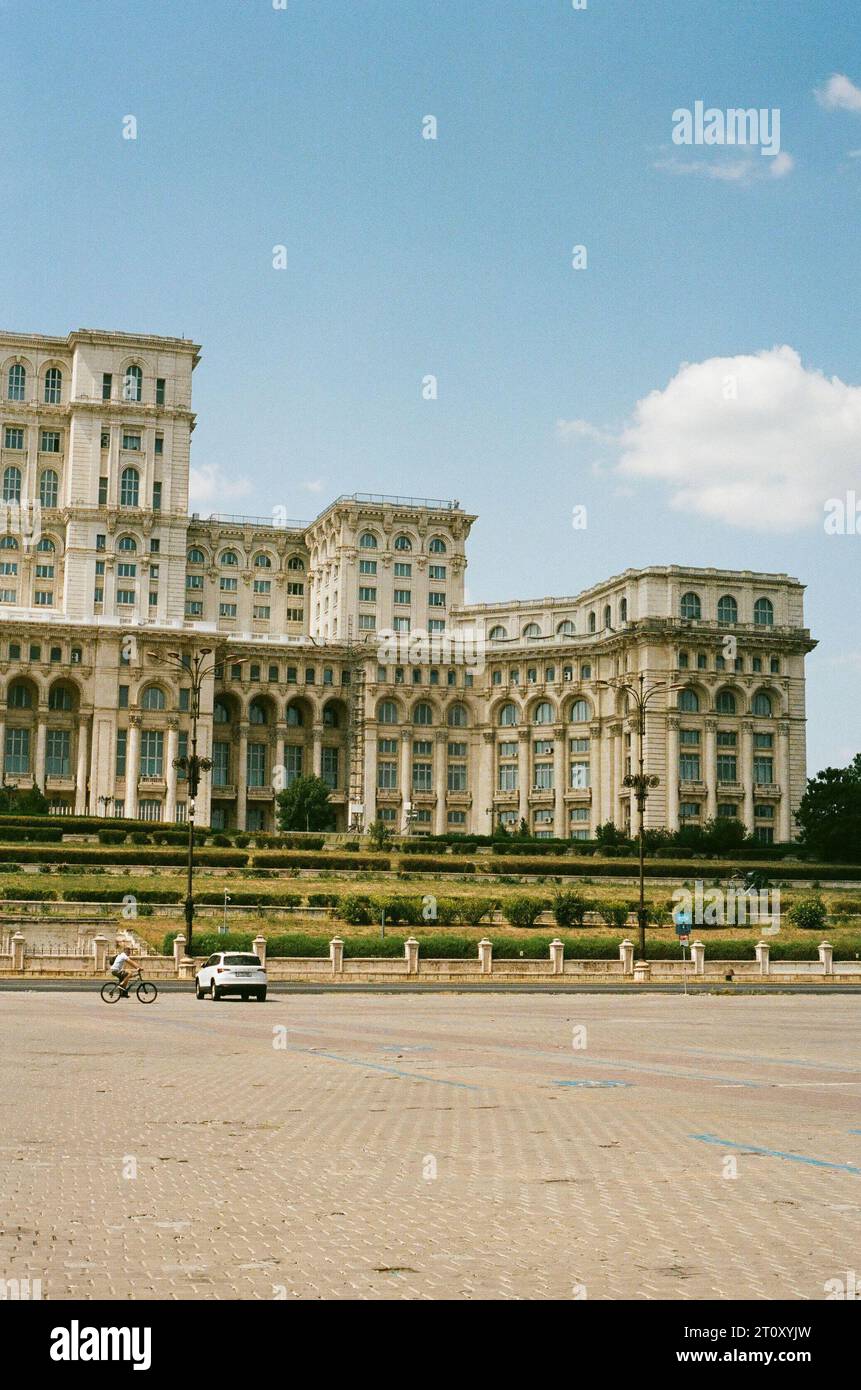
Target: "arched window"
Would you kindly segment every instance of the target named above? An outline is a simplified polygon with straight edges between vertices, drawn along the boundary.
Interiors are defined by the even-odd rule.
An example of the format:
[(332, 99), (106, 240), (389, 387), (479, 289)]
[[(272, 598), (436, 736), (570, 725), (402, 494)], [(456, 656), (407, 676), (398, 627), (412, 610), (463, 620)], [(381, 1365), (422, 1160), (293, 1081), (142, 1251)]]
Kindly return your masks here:
[(429, 544), (429, 552), (433, 554), (443, 554), (447, 553), (447, 547), (444, 541), (439, 537), (433, 537)]
[(517, 707), (512, 703), (507, 703), (502, 706), (499, 715), (499, 724), (504, 727), (508, 727), (515, 726), (518, 722)]
[(339, 727), (339, 720), (337, 708), (331, 704), (323, 708), (322, 722), (325, 727), (331, 727), (335, 728)]
[(18, 542), (14, 537), (8, 535), (0, 537), (0, 550), (18, 550)]
[(124, 535), (118, 540), (117, 547), (118, 551), (133, 553), (137, 553), (137, 543), (134, 537), (129, 535)]
[(301, 708), (295, 704), (287, 707), (286, 712), (286, 725), (294, 727), (303, 725), (303, 717)]
[(682, 596), (680, 604), (680, 615), (682, 619), (697, 620), (701, 619), (701, 602), (698, 594), (691, 592), (687, 592)]
[(7, 703), (9, 708), (20, 709), (32, 709), (33, 701), (31, 688), (25, 683), (21, 681), (13, 681), (8, 688)]
[(468, 717), (466, 708), (462, 704), (458, 703), (451, 706), (448, 712), (447, 719), (448, 725), (452, 727), (466, 727), (468, 723)]
[(53, 711), (71, 711), (74, 706), (73, 692), (69, 687), (61, 685), (52, 687), (49, 693), (49, 709)]
[(20, 469), (14, 466), (8, 466), (3, 473), (2, 496), (4, 502), (20, 502), (22, 475)]
[(728, 690), (721, 690), (716, 697), (715, 708), (717, 713), (733, 715), (736, 714), (737, 708), (736, 698), (732, 692)]
[(266, 709), (264, 704), (258, 700), (253, 700), (249, 708), (249, 723), (253, 725), (264, 725), (268, 722)]
[(198, 548), (194, 547), (187, 552), (187, 563), (190, 565), (203, 565), (205, 562), (205, 556), (203, 551)]
[(588, 722), (590, 715), (590, 709), (586, 700), (578, 699), (572, 704), (569, 716), (569, 722), (576, 723)]
[(685, 688), (679, 692), (678, 701), (678, 709), (683, 712), (692, 713), (699, 711), (699, 698), (694, 690)]
[(213, 708), (213, 720), (215, 724), (226, 724), (230, 722), (230, 715), (228, 705), (223, 701), (216, 698)]
[(254, 558), (253, 563), (255, 567), (267, 568), (271, 568), (272, 564), (271, 559), (265, 552), (259, 552)]
[(415, 707), (413, 711), (412, 722), (417, 725), (430, 725), (433, 721), (433, 713), (431, 705), (426, 702), (419, 702)]
[(772, 626), (774, 622), (774, 610), (772, 602), (767, 597), (762, 597), (757, 599), (754, 605), (754, 624), (761, 626)]
[(305, 567), (303, 559), (299, 556), (294, 555), (288, 560), (287, 569), (293, 571), (304, 571)]
[(37, 547), (37, 551), (41, 553), (55, 553), (56, 549), (54, 541), (49, 537), (42, 537), (39, 541)]
[(58, 501), (59, 476), (55, 470), (50, 468), (44, 470), (40, 476), (39, 487), (40, 503), (43, 508), (56, 508)]
[(489, 632), (488, 637), (490, 641), (501, 641), (507, 639), (507, 631), (502, 625), (495, 625)]
[(398, 723), (398, 713), (396, 704), (392, 701), (388, 700), (382, 700), (378, 706), (377, 713), (377, 719), (379, 723), (389, 725), (394, 725)]
[(548, 724), (553, 722), (554, 716), (554, 712), (551, 703), (547, 701), (542, 701), (537, 704), (533, 712), (532, 722), (536, 724)]
[(557, 635), (561, 637), (572, 637), (576, 635), (576, 631), (574, 623), (570, 620), (565, 620), (556, 627)]
[(525, 640), (530, 640), (538, 638), (541, 636), (541, 630), (539, 625), (533, 622), (526, 625), (523, 630), (522, 635)]
[(738, 608), (737, 601), (731, 595), (724, 595), (719, 599), (717, 607), (717, 618), (719, 623), (726, 624), (736, 624), (738, 620)]
[(234, 567), (238, 566), (238, 558), (235, 552), (231, 550), (227, 550), (221, 554), (219, 562), (222, 567)]
[(592, 672), (591, 664), (587, 663), (581, 664), (580, 675), (581, 680), (591, 680)]
[(14, 364), (8, 369), (7, 384), (7, 396), (10, 401), (24, 401), (26, 388), (26, 368), (20, 364)]
[(56, 367), (51, 367), (45, 372), (44, 397), (45, 403), (52, 404), (59, 404), (61, 400), (62, 388), (62, 371)]
[(603, 625), (604, 629), (610, 629), (612, 626), (612, 616), (611, 605), (607, 604), (604, 608), (603, 621)]
[(359, 540), (359, 548), (366, 549), (374, 549), (378, 548), (377, 537), (372, 533), (367, 531), (362, 533)]
[(163, 711), (166, 706), (166, 699), (164, 691), (159, 686), (149, 686), (143, 691), (140, 702), (142, 710), (151, 711)]
[(140, 402), (142, 398), (142, 384), (143, 376), (142, 369), (136, 365), (130, 365), (126, 371), (123, 383), (123, 401)]
[(140, 476), (138, 470), (132, 466), (128, 466), (121, 472), (120, 489), (120, 506), (138, 507), (139, 503)]
[(412, 550), (412, 542), (409, 536), (405, 534), (400, 534), (395, 537), (393, 548), (398, 551), (408, 551)]
[(596, 633), (596, 616), (594, 611), (591, 611), (588, 616), (588, 629), (589, 633)]
[(620, 600), (619, 611), (619, 619), (620, 623), (627, 622), (628, 616), (628, 602), (626, 597), (624, 597)]
[(773, 712), (771, 698), (766, 692), (760, 691), (754, 696), (752, 704), (752, 713), (757, 716), (766, 717), (771, 717)]

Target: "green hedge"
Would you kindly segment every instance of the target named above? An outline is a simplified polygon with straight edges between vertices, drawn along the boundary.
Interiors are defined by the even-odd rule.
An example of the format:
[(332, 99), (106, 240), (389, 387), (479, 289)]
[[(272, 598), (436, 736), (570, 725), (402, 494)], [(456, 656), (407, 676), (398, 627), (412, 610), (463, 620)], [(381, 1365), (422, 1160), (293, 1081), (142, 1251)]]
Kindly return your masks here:
[(402, 870), (408, 872), (470, 874), (475, 872), (476, 868), (474, 862), (460, 860), (456, 855), (449, 859), (427, 858), (420, 858), (416, 856), (410, 856), (408, 861), (401, 865)]
[(5, 887), (0, 890), (0, 899), (6, 900), (29, 901), (52, 901), (57, 899), (58, 895), (56, 891), (51, 889), (27, 886), (26, 897), (21, 897), (22, 889), (15, 887)]
[[(0, 865), (14, 861), (18, 863), (119, 865), (126, 864), (173, 867), (185, 865), (186, 859), (184, 852), (178, 849), (165, 849), (158, 847), (108, 847), (102, 848), (64, 845), (56, 848), (16, 848), (7, 852), (0, 847)], [(202, 867), (245, 867), (248, 862), (248, 854), (243, 851), (206, 848), (195, 852), (195, 864)]]
[(54, 826), (29, 827), (25, 826), (7, 826), (4, 821), (0, 819), (0, 841), (7, 843), (29, 842), (48, 843), (57, 843), (62, 841), (63, 830)]
[[(228, 896), (228, 906), (261, 906), (300, 907), (303, 902), (302, 895), (295, 893), (261, 892), (238, 890), (232, 887), (227, 888)], [(217, 890), (206, 890), (195, 894), (195, 902), (204, 905), (224, 905), (224, 892)]]
[(269, 851), (254, 851), (252, 858), (253, 867), (268, 868), (309, 868), (359, 870), (364, 869), (387, 870), (391, 867), (391, 859), (365, 855), (342, 855), (330, 852), (318, 854)]
[(63, 888), (61, 900), (71, 902), (98, 903), (122, 903), (125, 897), (129, 897), (140, 903), (175, 904), (184, 900), (184, 893), (177, 889), (152, 888), (140, 889), (95, 887), (97, 888)]

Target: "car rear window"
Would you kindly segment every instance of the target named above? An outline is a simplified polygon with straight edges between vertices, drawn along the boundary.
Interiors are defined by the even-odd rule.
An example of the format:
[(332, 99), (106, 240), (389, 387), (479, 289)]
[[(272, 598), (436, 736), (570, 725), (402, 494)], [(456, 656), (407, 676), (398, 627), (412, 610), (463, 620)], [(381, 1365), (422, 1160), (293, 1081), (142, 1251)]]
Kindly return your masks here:
[(260, 966), (261, 962), (256, 955), (244, 955), (236, 954), (234, 955), (224, 955), (224, 964), (227, 966), (235, 966), (239, 965), (246, 966)]

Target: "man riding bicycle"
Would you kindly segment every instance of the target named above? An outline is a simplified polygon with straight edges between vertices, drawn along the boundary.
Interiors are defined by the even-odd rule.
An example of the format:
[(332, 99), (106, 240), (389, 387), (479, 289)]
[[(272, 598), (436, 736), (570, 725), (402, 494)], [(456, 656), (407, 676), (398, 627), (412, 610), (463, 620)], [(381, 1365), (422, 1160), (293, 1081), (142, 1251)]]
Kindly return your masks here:
[(140, 963), (129, 955), (121, 948), (110, 967), (110, 971), (118, 980), (123, 997), (128, 997), (128, 983), (133, 977), (135, 972), (140, 970)]

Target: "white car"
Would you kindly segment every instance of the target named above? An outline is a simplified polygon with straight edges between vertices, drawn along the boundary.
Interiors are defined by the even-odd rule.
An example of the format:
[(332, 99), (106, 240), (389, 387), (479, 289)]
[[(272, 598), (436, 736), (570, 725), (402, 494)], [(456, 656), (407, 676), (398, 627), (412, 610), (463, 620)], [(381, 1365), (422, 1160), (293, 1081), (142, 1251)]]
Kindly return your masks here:
[(265, 969), (256, 955), (237, 952), (216, 952), (208, 958), (198, 971), (196, 977), (196, 998), (201, 1001), (205, 996), (216, 1002), (228, 994), (238, 994), (245, 1000), (251, 997), (264, 1002), (267, 991), (267, 977)]

